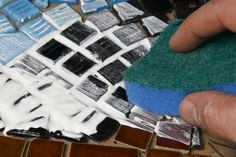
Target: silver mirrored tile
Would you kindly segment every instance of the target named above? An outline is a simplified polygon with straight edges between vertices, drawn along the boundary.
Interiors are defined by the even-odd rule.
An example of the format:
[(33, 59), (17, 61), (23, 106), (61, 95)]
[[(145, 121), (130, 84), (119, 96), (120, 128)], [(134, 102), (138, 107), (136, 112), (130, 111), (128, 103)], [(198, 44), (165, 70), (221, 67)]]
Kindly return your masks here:
[(96, 101), (98, 101), (100, 98), (101, 97), (106, 93), (108, 89), (108, 85), (97, 78), (93, 76), (88, 76), (76, 89), (82, 93), (86, 95)]
[(45, 76), (47, 78), (53, 82), (67, 89), (69, 89), (73, 87), (73, 85), (69, 82), (57, 74), (51, 71), (50, 71), (46, 73)]
[(114, 35), (123, 43), (127, 46), (129, 46), (139, 41), (140, 41), (146, 37), (146, 36), (139, 27), (135, 24), (130, 24), (128, 25), (127, 25), (113, 32)]
[(143, 46), (141, 46), (143, 45), (139, 46), (127, 52), (122, 55), (123, 58), (130, 62), (130, 64), (132, 64), (139, 59), (143, 57), (147, 54), (148, 50)]
[(127, 97), (125, 90), (125, 89), (121, 88), (123, 87), (118, 87), (115, 92), (113, 92), (111, 96), (106, 100), (106, 103), (113, 107), (117, 110), (124, 114), (128, 117), (129, 114), (134, 105), (128, 102)]
[(114, 5), (113, 4), (113, 8), (117, 13), (121, 20), (127, 23), (127, 21), (135, 21), (142, 17), (145, 13), (141, 10), (135, 7), (129, 3), (127, 2), (120, 2), (122, 3), (118, 3)]
[(168, 25), (167, 23), (166, 23), (154, 16), (148, 16), (150, 17), (146, 17), (142, 19), (143, 26), (146, 28), (150, 35), (157, 35), (165, 29)]
[(103, 32), (107, 30), (120, 23), (120, 22), (109, 10), (105, 10), (107, 11), (104, 11), (96, 13), (93, 14), (88, 16), (87, 19), (88, 20), (92, 22), (101, 32)]

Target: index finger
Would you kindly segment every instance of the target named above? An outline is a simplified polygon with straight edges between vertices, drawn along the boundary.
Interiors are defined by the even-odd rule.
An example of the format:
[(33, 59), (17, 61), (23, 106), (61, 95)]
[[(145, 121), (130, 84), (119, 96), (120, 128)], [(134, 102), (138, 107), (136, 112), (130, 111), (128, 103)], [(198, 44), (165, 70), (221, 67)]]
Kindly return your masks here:
[(209, 37), (210, 37), (222, 31), (227, 28), (233, 31), (236, 31), (236, 24), (235, 20), (230, 20), (235, 18), (236, 14), (234, 10), (236, 9), (236, 1), (234, 0), (211, 0), (196, 11), (187, 18), (175, 33), (171, 39), (169, 44), (171, 49), (172, 49), (177, 52), (184, 52), (192, 50), (198, 46), (205, 40)]

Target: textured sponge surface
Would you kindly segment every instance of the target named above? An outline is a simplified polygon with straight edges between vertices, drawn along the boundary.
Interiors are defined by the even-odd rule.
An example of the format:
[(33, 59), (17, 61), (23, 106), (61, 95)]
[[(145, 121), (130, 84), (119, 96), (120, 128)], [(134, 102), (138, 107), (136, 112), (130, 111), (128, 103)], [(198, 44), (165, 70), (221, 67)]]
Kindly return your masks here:
[[(192, 92), (204, 90), (220, 90), (228, 93), (235, 94), (236, 90), (236, 36), (233, 32), (226, 31), (211, 38), (205, 43), (194, 51), (187, 53), (174, 53), (169, 47), (168, 43), (171, 37), (180, 25), (182, 21), (174, 21), (161, 35), (159, 39), (150, 51), (149, 54), (142, 59), (138, 61), (128, 70), (124, 73), (124, 77), (128, 96), (130, 101), (150, 111), (165, 114), (178, 114), (178, 105), (185, 95)], [(149, 98), (146, 100), (142, 97), (144, 95)], [(138, 97), (136, 90), (140, 92)], [(147, 101), (152, 100), (154, 101)]]

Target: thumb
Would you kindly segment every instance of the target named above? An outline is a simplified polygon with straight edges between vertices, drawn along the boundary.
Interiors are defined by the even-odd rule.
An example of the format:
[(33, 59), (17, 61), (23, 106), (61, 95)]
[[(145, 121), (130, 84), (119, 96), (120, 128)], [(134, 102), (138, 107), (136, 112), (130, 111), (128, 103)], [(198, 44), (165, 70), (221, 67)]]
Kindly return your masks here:
[(215, 136), (228, 140), (235, 142), (236, 142), (236, 133), (235, 135), (236, 127), (236, 96), (231, 95), (220, 92), (214, 91), (207, 91), (205, 92), (200, 92), (191, 94), (185, 97), (180, 106), (180, 113), (182, 118), (187, 122), (193, 125), (195, 125), (207, 130), (209, 133)]

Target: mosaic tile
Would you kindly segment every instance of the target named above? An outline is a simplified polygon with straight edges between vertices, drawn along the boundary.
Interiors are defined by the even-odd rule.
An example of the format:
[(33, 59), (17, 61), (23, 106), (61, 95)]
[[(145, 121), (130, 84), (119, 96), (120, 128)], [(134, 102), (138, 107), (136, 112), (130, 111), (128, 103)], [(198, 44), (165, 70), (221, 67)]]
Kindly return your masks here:
[(123, 63), (118, 60), (115, 61), (107, 65), (99, 70), (98, 69), (98, 73), (99, 73), (105, 78), (113, 85), (114, 85), (122, 81), (122, 72), (128, 68), (123, 64)]
[(55, 62), (56, 62), (64, 56), (71, 52), (72, 50), (68, 47), (54, 39), (51, 40), (38, 49), (37, 52), (51, 60)]
[(71, 5), (75, 5), (79, 3), (79, 1), (77, 0), (47, 0), (51, 3), (66, 3)]
[(143, 151), (146, 151), (151, 141), (152, 137), (152, 133), (142, 130), (134, 128), (133, 128), (126, 126), (121, 126), (115, 138), (115, 141), (120, 142), (127, 145), (140, 149)]
[(34, 44), (34, 41), (27, 36), (23, 33), (17, 32), (18, 33), (0, 34), (0, 63), (5, 64), (6, 64), (17, 56), (25, 51), (29, 48)]
[(64, 153), (64, 145), (66, 145), (62, 142), (53, 141), (39, 140), (35, 140), (30, 143), (30, 144), (28, 152), (26, 157), (62, 157)]
[(98, 40), (97, 41), (86, 48), (87, 49), (99, 60), (105, 61), (105, 60), (121, 50), (121, 48), (113, 42), (113, 41), (106, 37), (104, 37)]
[(147, 153), (147, 157), (182, 157), (182, 154), (178, 152), (164, 150), (150, 149), (149, 149)]
[(191, 131), (192, 127), (188, 125), (181, 124), (177, 124), (170, 122), (159, 121), (156, 126), (155, 131), (157, 135), (157, 140), (156, 142), (157, 146), (167, 147), (172, 148), (186, 150), (188, 150), (190, 146), (191, 140)]
[(47, 65), (45, 65), (39, 61), (32, 57), (28, 55), (24, 56), (24, 57), (20, 59), (18, 63), (22, 65), (22, 66), (27, 68), (28, 69), (32, 70), (33, 72), (33, 73), (37, 74), (41, 72), (48, 67), (45, 66)]
[(112, 6), (114, 4), (127, 1), (128, 0), (107, 0), (108, 4)]
[(16, 29), (15, 28), (10, 22), (3, 14), (1, 17), (0, 15), (0, 33), (12, 33), (16, 32)]
[(108, 85), (105, 83), (96, 78), (97, 77), (92, 76), (88, 76), (88, 78), (87, 79), (83, 81), (83, 83), (76, 88), (77, 90), (91, 98), (96, 101), (98, 101), (102, 95), (103, 96), (106, 93), (108, 89)]
[(136, 8), (132, 5), (127, 2), (123, 2), (119, 3), (118, 3), (114, 5), (113, 6), (114, 10), (116, 11), (122, 21), (126, 22), (130, 20), (135, 21), (140, 18), (140, 17), (144, 15), (144, 12), (143, 11)]
[(28, 35), (31, 38), (36, 41), (38, 41), (42, 38), (55, 31), (56, 31), (56, 29), (41, 17), (40, 17), (38, 18), (37, 18), (33, 20), (32, 20), (26, 24), (21, 27), (20, 30), (21, 31)]
[(67, 89), (69, 89), (73, 87), (73, 85), (63, 78), (57, 74), (51, 71), (45, 74), (46, 79), (47, 78), (53, 82)]
[(152, 36), (158, 34), (164, 30), (168, 25), (169, 24), (167, 24), (156, 17), (154, 16), (148, 16), (150, 17), (143, 18), (142, 21), (143, 24), (148, 31)]
[(0, 3), (0, 8), (4, 7), (5, 5), (13, 1), (14, 0), (1, 0)]
[(74, 55), (63, 64), (64, 68), (65, 68), (73, 73), (78, 76), (81, 76), (83, 74), (95, 65), (95, 63), (87, 58), (81, 54), (79, 53), (77, 53)]
[(93, 29), (86, 25), (80, 22), (77, 22), (73, 24), (62, 32), (61, 34), (77, 44), (80, 45), (86, 41), (91, 37), (95, 35), (97, 32)]
[(153, 113), (147, 111), (137, 106), (135, 106), (131, 109), (131, 113), (129, 115), (129, 119), (132, 119), (144, 125), (144, 126), (140, 127), (148, 131), (152, 132), (154, 129), (158, 121), (162, 120), (163, 118), (163, 116), (160, 116)]
[[(49, 133), (47, 129), (39, 127), (37, 128), (32, 128), (32, 127), (26, 130), (22, 129), (13, 129), (8, 131), (7, 134), (7, 135), (12, 136), (17, 136), (27, 138), (31, 137), (32, 138), (45, 138), (45, 139), (49, 138)], [(36, 118), (40, 118), (42, 117), (38, 117)], [(40, 119), (35, 119), (38, 120)]]
[(23, 153), (26, 141), (17, 139), (15, 139), (7, 137), (2, 137), (1, 135), (0, 140), (0, 148), (1, 156), (6, 157), (23, 157)]
[(93, 145), (83, 144), (73, 143), (71, 147), (71, 149), (69, 157), (88, 157), (96, 157), (100, 156), (105, 157), (110, 157), (112, 153), (112, 155), (114, 157), (139, 157), (139, 151), (135, 149), (123, 148), (117, 147), (113, 147), (98, 145)]
[(34, 3), (34, 5), (40, 8), (47, 8), (49, 4), (48, 1), (49, 0), (35, 0)]
[(77, 21), (81, 20), (81, 18), (79, 14), (74, 11), (71, 7), (64, 3), (60, 5), (43, 13), (43, 17), (50, 23), (55, 27), (58, 29), (62, 28), (64, 25), (72, 21)]
[(138, 46), (140, 47), (136, 47), (135, 49), (129, 51), (122, 55), (123, 59), (124, 58), (132, 64), (139, 59), (145, 56), (147, 52), (147, 51), (144, 46)]
[(107, 11), (103, 11), (95, 14), (89, 15), (87, 18), (87, 20), (91, 21), (101, 32), (103, 32), (107, 30), (120, 23), (120, 22), (108, 9)]
[(129, 103), (127, 99), (127, 96), (125, 91), (122, 87), (118, 87), (114, 93), (112, 93), (112, 94), (106, 101), (106, 103), (110, 105), (115, 108), (115, 109), (119, 111), (127, 116), (128, 116), (131, 111), (131, 109), (132, 109), (134, 105)]
[(108, 5), (105, 0), (83, 0), (79, 1), (81, 2), (81, 8), (83, 13), (88, 13), (100, 11), (107, 9), (108, 9)]
[(125, 89), (121, 87), (118, 87), (115, 91), (115, 92), (111, 94), (117, 98), (121, 99), (125, 101), (128, 101), (128, 99)]
[(197, 127), (193, 127), (192, 132), (192, 133), (191, 148), (194, 149), (201, 149), (203, 145), (202, 137), (202, 133), (201, 129)]
[(40, 14), (40, 11), (35, 7), (27, 0), (17, 0), (7, 5), (3, 8), (2, 9), (3, 13), (9, 17), (13, 21), (17, 24), (19, 24), (31, 19), (34, 17), (35, 17)]
[(123, 43), (127, 46), (129, 46), (145, 38), (146, 37), (144, 33), (139, 29), (137, 25), (133, 24), (128, 24), (130, 25), (127, 25), (113, 32), (114, 35)]

